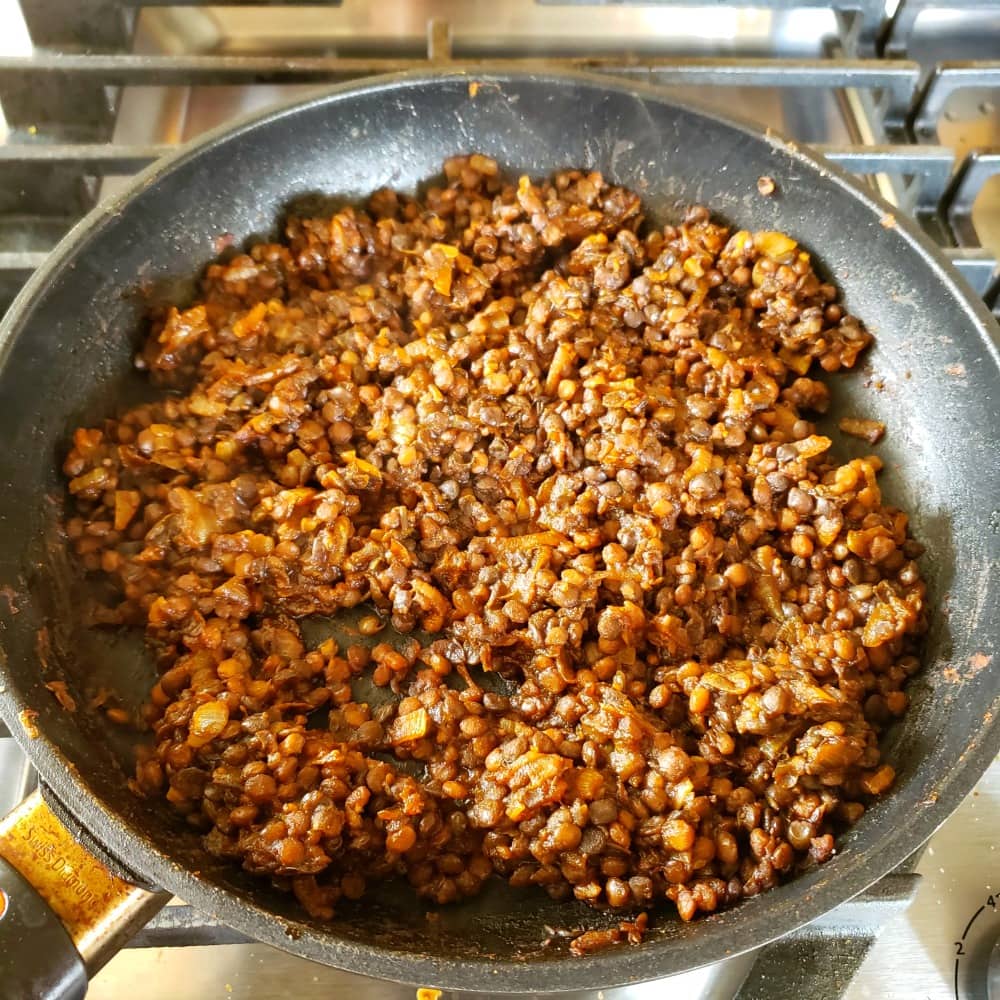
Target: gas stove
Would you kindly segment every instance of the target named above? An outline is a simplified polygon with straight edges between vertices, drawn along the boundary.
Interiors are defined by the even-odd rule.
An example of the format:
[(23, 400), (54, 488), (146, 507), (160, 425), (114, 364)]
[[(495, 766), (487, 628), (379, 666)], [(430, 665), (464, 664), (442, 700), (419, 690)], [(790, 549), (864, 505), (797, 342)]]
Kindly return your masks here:
[[(6, 123), (0, 146), (0, 309), (71, 224), (136, 171), (175, 145), (239, 115), (334, 82), (405, 69), (479, 60), (538, 67), (578, 67), (660, 84), (672, 92), (815, 146), (922, 224), (986, 303), (1000, 315), (1000, 6), (996, 0), (698, 0), (654, 0), (645, 4), (575, 0), (350, 0), (302, 3), (177, 0), (23, 0), (0, 5), (0, 98)], [(1000, 764), (994, 764), (971, 795), (917, 855), (872, 888), (799, 932), (752, 954), (669, 980), (578, 996), (622, 1000), (675, 996), (690, 998), (920, 998), (968, 1000), (987, 997), (987, 958), (1000, 933), (1000, 866), (995, 853), (1000, 817)], [(140, 991), (146, 1000), (213, 997), (249, 998), (354, 996), (368, 1000), (412, 1000), (413, 989), (337, 972), (256, 944), (175, 900), (90, 985), (93, 1000), (119, 1000)], [(34, 776), (12, 740), (0, 738), (0, 813), (31, 789)]]

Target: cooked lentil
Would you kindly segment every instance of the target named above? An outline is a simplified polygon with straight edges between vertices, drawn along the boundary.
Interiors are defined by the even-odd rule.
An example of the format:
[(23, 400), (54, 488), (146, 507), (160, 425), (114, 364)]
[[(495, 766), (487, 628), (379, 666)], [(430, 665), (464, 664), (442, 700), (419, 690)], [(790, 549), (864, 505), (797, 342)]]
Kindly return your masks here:
[[(875, 456), (838, 465), (812, 419), (829, 401), (820, 373), (851, 367), (872, 338), (813, 270), (808, 254), (783, 232), (732, 232), (696, 206), (676, 226), (644, 227), (639, 196), (592, 173), (568, 170), (543, 183), (505, 181), (491, 158), (455, 157), (421, 200), (385, 190), (325, 218), (289, 218), (284, 238), (208, 267), (199, 302), (159, 316), (137, 362), (165, 392), (98, 427), (77, 429), (65, 465), (73, 507), (65, 531), (84, 569), (115, 584), (121, 600), (98, 613), (103, 623), (144, 627), (160, 671), (145, 715), (154, 738), (139, 751), (134, 790), (166, 799), (203, 833), (207, 850), (291, 889), (313, 917), (330, 918), (339, 898), (359, 899), (371, 881), (403, 875), (420, 895), (442, 904), (476, 893), (492, 875), (566, 899), (637, 911), (669, 898), (684, 921), (756, 894), (835, 852), (835, 835), (892, 785), (893, 769), (879, 759), (879, 732), (906, 708), (905, 680), (919, 668), (914, 646), (925, 625), (924, 591), (905, 514), (881, 503)], [(297, 620), (366, 603), (404, 636), (421, 629), (428, 639), (339, 648), (331, 639), (308, 649)], [(575, 939), (575, 953), (643, 933), (646, 920)], [(379, 707), (354, 700), (351, 682), (364, 673), (398, 697)], [(359, 631), (374, 636), (382, 624), (369, 614)], [(480, 669), (504, 680), (486, 690)]]

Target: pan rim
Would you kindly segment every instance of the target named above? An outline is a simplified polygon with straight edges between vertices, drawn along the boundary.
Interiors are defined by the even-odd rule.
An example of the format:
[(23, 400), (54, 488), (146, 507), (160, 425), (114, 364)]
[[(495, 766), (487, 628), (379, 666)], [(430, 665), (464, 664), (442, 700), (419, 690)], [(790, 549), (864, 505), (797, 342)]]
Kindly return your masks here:
[[(571, 959), (562, 955), (526, 962), (479, 959), (440, 959), (337, 938), (303, 921), (279, 917), (255, 901), (203, 880), (174, 860), (95, 795), (75, 767), (44, 732), (29, 740), (18, 714), (30, 705), (6, 685), (0, 683), (0, 714), (55, 795), (89, 831), (109, 831), (111, 843), (130, 844), (129, 865), (199, 909), (214, 914), (233, 927), (265, 943), (332, 966), (397, 982), (476, 992), (526, 993), (536, 991), (545, 972), (558, 981), (544, 983), (549, 992), (622, 986), (691, 970), (758, 948), (793, 931), (859, 893), (906, 859), (941, 824), (971, 789), (1000, 747), (1000, 719), (969, 738), (969, 750), (951, 772), (936, 801), (923, 803), (906, 830), (883, 829), (862, 855), (838, 855), (823, 867), (701, 922), (714, 924), (713, 939), (729, 941), (732, 948), (710, 955), (700, 939), (651, 941), (636, 949), (613, 949), (591, 956)], [(370, 77), (323, 88), (313, 96), (289, 100), (204, 133), (138, 173), (120, 193), (94, 208), (67, 234), (22, 289), (0, 324), (0, 367), (51, 281), (138, 195), (206, 150), (292, 114), (383, 90), (461, 80), (582, 86), (613, 92), (694, 113), (746, 135), (830, 181), (877, 216), (898, 211), (806, 146), (691, 102), (677, 100), (657, 86), (596, 73), (497, 69), (484, 66), (473, 69), (452, 67)], [(895, 226), (974, 326), (995, 368), (1000, 371), (1000, 327), (927, 234), (904, 215)], [(8, 668), (0, 649), (0, 682)]]

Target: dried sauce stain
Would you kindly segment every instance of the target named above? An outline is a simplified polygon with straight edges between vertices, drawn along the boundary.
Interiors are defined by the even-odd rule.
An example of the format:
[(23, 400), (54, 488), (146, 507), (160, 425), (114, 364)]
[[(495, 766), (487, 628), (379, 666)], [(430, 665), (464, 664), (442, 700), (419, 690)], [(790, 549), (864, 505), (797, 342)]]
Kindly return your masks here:
[(477, 96), (480, 86), (479, 81), (471, 81), (468, 86), (468, 93), (470, 98), (474, 98)]
[(960, 670), (954, 666), (948, 666), (941, 672), (945, 681), (952, 684), (959, 684), (971, 679), (992, 663), (993, 658), (992, 654), (987, 654), (981, 651), (977, 651), (968, 657), (966, 661), (968, 669), (964, 671)]
[(967, 663), (971, 669), (970, 676), (973, 676), (991, 664), (993, 658), (992, 654), (986, 654), (981, 651), (977, 651), (968, 658)]
[(883, 228), (890, 229), (895, 228), (898, 222), (893, 214), (887, 214), (880, 218), (880, 224)]
[(35, 640), (36, 653), (43, 670), (50, 670), (56, 665), (53, 663), (51, 634), (47, 626), (42, 626), (36, 631)]
[(36, 720), (39, 715), (38, 711), (30, 708), (22, 710), (19, 714), (19, 720), (25, 733), (29, 739), (34, 740), (38, 738), (40, 734), (36, 724)]
[(949, 375), (954, 377), (963, 378), (968, 374), (963, 363), (954, 363), (945, 367), (944, 371)]
[(20, 609), (17, 602), (18, 594), (11, 585), (7, 584), (0, 588), (0, 596), (6, 599), (9, 611), (11, 615), (16, 615), (20, 613)]

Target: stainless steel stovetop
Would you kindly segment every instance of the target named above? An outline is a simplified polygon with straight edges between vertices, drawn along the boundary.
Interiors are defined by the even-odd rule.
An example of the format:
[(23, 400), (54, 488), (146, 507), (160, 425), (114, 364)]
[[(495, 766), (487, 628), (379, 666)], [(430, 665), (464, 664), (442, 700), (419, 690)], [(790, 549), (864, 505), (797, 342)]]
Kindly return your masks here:
[[(299, 8), (202, 6), (195, 0), (162, 7), (163, 0), (124, 3), (112, 18), (105, 0), (21, 0), (36, 39), (73, 55), (55, 60), (43, 48), (27, 63), (30, 46), (14, 0), (0, 0), (0, 97), (10, 125), (0, 152), (0, 188), (7, 181), (7, 200), (0, 199), (0, 304), (73, 219), (46, 201), (46, 188), (29, 175), (43, 169), (62, 181), (76, 162), (83, 192), (78, 211), (125, 182), (123, 177), (157, 152), (249, 110), (316, 89), (316, 81), (453, 58), (599, 59), (605, 69), (666, 82), (677, 93), (816, 145), (926, 224), (973, 286), (991, 305), (1000, 295), (1000, 0), (899, 0), (887, 21), (881, 0), (816, 0), (754, 0), (753, 10), (722, 0), (688, 0), (689, 8), (664, 0), (640, 4), (579, 0), (345, 0)], [(938, 831), (908, 872), (889, 877), (862, 898), (772, 951), (773, 964), (744, 957), (668, 980), (585, 996), (606, 999), (793, 997), (904, 1000), (985, 999), (985, 960), (1000, 931), (1000, 763), (995, 763), (960, 809)], [(356, 997), (360, 1000), (413, 1000), (413, 990), (331, 970), (256, 944), (190, 944), (220, 936), (179, 907), (136, 946), (115, 957), (91, 984), (91, 1000), (170, 1000)], [(32, 778), (12, 740), (0, 739), (0, 812), (22, 795)], [(62, 73), (65, 110), (29, 88)], [(73, 103), (74, 74), (93, 90), (107, 83), (107, 102)], [(191, 923), (181, 946), (157, 947), (171, 926)], [(110, 55), (76, 55), (82, 43), (112, 51)], [(126, 51), (148, 57), (129, 63), (118, 56)]]

